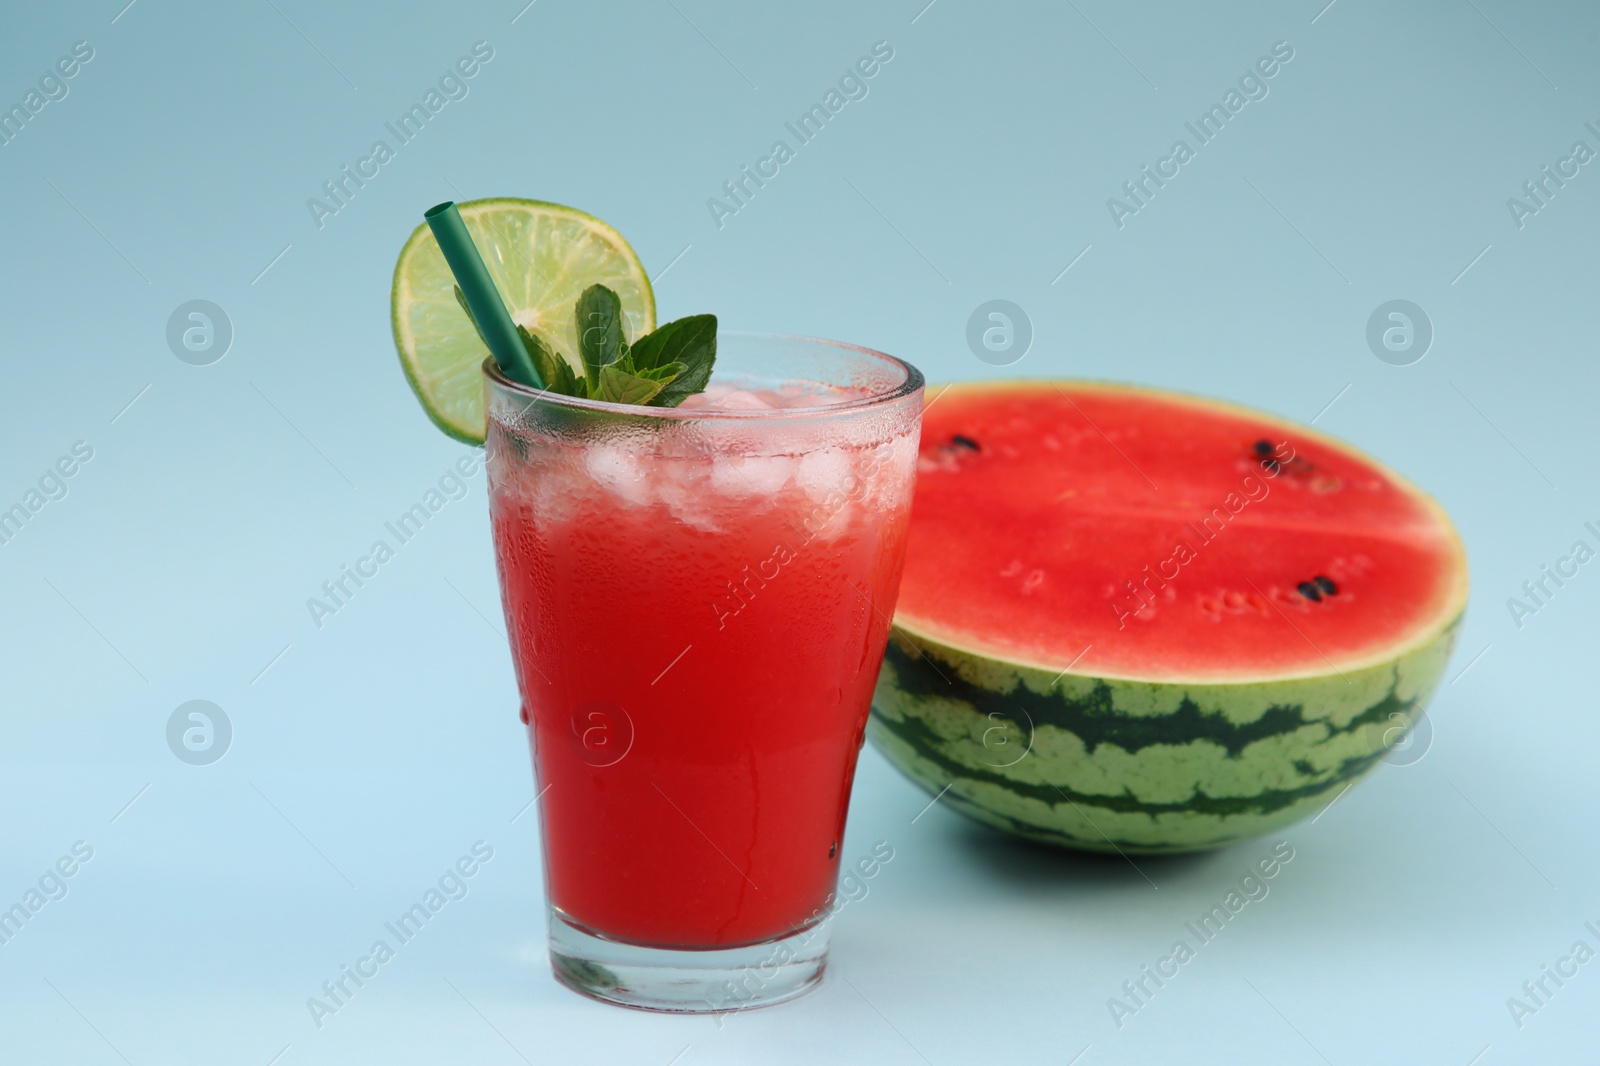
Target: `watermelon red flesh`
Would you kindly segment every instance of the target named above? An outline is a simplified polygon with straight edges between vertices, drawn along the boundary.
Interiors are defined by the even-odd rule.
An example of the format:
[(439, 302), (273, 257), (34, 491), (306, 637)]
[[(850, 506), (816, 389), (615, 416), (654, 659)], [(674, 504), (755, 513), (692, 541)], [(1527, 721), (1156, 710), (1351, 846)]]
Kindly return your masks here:
[[(1466, 596), (1465, 555), (1443, 511), (1421, 492), (1349, 448), (1296, 425), (1212, 401), (1078, 381), (962, 385), (936, 396), (925, 413), (914, 513), (896, 621), (906, 631), (996, 659), (1099, 676), (1163, 682), (1261, 681), (1343, 671), (1388, 658), (1435, 633), (1459, 614)], [(1309, 581), (1319, 600), (1300, 590)]]

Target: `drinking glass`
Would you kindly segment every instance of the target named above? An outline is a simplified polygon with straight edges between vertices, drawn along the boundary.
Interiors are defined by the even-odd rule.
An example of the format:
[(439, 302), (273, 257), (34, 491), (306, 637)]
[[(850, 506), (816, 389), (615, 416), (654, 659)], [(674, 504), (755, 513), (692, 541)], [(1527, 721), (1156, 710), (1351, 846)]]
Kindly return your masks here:
[(491, 515), (505, 613), (532, 754), (542, 836), (551, 959), (557, 978), (577, 991), (610, 1002), (664, 1011), (729, 1011), (791, 999), (819, 982), (826, 962), (828, 905), (837, 885), (851, 783), (900, 581), (924, 395), (922, 374), (900, 359), (854, 346), (788, 336), (723, 332), (711, 391), (676, 408), (620, 405), (542, 392), (511, 382), (486, 360)]

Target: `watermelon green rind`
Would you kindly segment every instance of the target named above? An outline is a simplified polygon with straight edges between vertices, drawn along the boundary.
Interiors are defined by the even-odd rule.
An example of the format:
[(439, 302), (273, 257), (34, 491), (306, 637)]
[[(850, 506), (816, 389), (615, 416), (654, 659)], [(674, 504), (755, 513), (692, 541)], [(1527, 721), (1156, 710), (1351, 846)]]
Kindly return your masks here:
[(1417, 722), (1445, 669), (1459, 629), (1459, 617), (1430, 640), (1389, 662), (1348, 673), (1241, 685), (1152, 684), (1044, 671), (985, 658), (897, 630), (887, 653), (867, 731), (881, 751), (916, 783), (971, 818), (1024, 837), (1088, 850), (1154, 853), (1199, 850), (1269, 832), (1331, 802), (1343, 785), (1370, 773)]

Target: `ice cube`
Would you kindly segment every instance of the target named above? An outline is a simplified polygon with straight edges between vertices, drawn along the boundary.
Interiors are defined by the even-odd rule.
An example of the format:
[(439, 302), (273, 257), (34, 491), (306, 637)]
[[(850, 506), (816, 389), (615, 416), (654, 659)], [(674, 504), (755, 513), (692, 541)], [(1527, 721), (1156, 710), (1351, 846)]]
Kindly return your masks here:
[(634, 505), (642, 505), (650, 501), (652, 487), (638, 458), (625, 449), (614, 445), (592, 444), (586, 451), (586, 469), (591, 479), (625, 502)]
[(858, 489), (853, 475), (851, 458), (843, 449), (829, 448), (808, 453), (801, 458), (794, 479), (812, 500), (820, 501), (835, 493), (847, 494)]
[(774, 406), (753, 392), (745, 390), (735, 389), (724, 394), (714, 401), (713, 407), (720, 410), (761, 410), (770, 409)]
[(710, 480), (713, 490), (724, 495), (770, 497), (776, 495), (788, 482), (798, 467), (798, 461), (788, 456), (760, 456), (742, 457), (737, 456), (729, 458), (715, 458), (712, 463)]
[(790, 408), (811, 406), (831, 402), (832, 398), (829, 390), (822, 386), (807, 382), (788, 382), (771, 391), (775, 398), (773, 406)]
[(674, 519), (693, 528), (710, 532), (719, 531), (718, 508), (726, 509), (727, 503), (711, 491), (703, 462), (672, 461), (663, 465), (669, 469), (663, 471), (655, 486), (659, 498), (668, 508)]
[(702, 392), (693, 394), (685, 398), (680, 405), (680, 409), (705, 409), (718, 407), (722, 398), (735, 390), (733, 386), (727, 383), (711, 382)]

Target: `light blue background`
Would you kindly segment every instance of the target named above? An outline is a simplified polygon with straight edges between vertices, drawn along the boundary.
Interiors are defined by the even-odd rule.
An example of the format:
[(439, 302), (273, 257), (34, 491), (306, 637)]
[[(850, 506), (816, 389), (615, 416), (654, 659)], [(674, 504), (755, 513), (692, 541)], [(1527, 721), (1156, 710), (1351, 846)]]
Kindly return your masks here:
[[(1519, 631), (1504, 603), (1600, 518), (1594, 421), (1600, 166), (1590, 165), (1520, 230), (1505, 202), (1600, 120), (1600, 12), (1585, 4), (1437, 3), (983, 4), (960, 0), (750, 6), (717, 0), (326, 5), (301, 0), (10, 4), (0, 19), (0, 103), (10, 106), (77, 40), (96, 55), (0, 155), (6, 222), (0, 268), (0, 505), (10, 506), (79, 439), (95, 456), (0, 554), (0, 904), (9, 905), (79, 839), (95, 856), (0, 954), (0, 1059), (8, 1063), (669, 1062), (1542, 1063), (1594, 1058), (1600, 962), (1591, 962), (1519, 1031), (1504, 1002), (1600, 921), (1593, 666), (1600, 574), (1588, 566)], [(396, 368), (387, 320), (391, 263), (424, 207), (501, 193), (574, 203), (618, 225), (655, 275), (663, 317), (714, 310), (727, 326), (841, 337), (911, 358), (935, 381), (993, 375), (965, 346), (967, 315), (994, 297), (1024, 306), (1037, 336), (1014, 373), (1118, 378), (1215, 394), (1317, 424), (1368, 449), (1437, 494), (1462, 527), (1476, 596), (1421, 762), (1386, 766), (1321, 817), (1283, 833), (1296, 852), (1271, 889), (1119, 1030), (1105, 1004), (1270, 849), (1266, 840), (1197, 858), (1131, 863), (1020, 848), (933, 807), (869, 748), (858, 779), (846, 857), (889, 840), (897, 857), (837, 921), (829, 980), (805, 1001), (728, 1020), (649, 1016), (592, 1004), (556, 986), (544, 961), (537, 836), (530, 775), (498, 609), (481, 475), (320, 631), (304, 603), (467, 451), (431, 429)], [(480, 838), (496, 852), (454, 903), (319, 1032), (304, 1002)], [(479, 39), (496, 50), (470, 87), (320, 230), (305, 205)], [(1280, 39), (1296, 54), (1255, 101), (1120, 230), (1105, 204)], [(719, 230), (705, 204), (880, 39), (895, 57), (798, 157)], [(1420, 303), (1437, 329), (1431, 352), (1407, 368), (1380, 363), (1363, 339), (1368, 314), (1394, 297)], [(237, 334), (225, 359), (204, 368), (179, 362), (164, 341), (169, 313), (196, 297), (225, 307)], [(226, 758), (206, 768), (182, 764), (165, 746), (167, 716), (190, 698), (219, 703), (236, 731)]]

